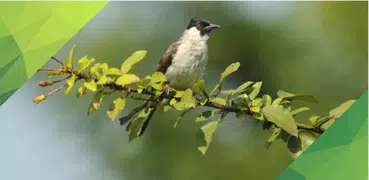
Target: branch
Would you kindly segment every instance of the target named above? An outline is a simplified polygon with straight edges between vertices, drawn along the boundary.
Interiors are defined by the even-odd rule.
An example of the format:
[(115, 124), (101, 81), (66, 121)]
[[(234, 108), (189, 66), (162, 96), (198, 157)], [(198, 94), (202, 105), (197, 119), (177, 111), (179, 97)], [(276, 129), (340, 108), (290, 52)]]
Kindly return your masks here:
[(296, 123), (298, 129), (306, 130), (321, 134), (324, 133), (324, 130), (319, 127), (315, 127), (299, 123)]
[[(248, 115), (252, 116), (254, 114), (249, 110), (241, 110), (241, 109), (230, 106), (224, 106), (208, 101), (205, 104), (201, 105), (200, 101), (196, 100), (196, 105), (198, 106), (202, 106), (221, 110), (224, 112), (229, 112), (236, 113), (242, 111), (243, 111)], [(133, 93), (138, 93), (138, 91), (136, 88), (132, 88), (125, 86), (121, 86), (114, 83), (108, 83), (110, 84), (106, 84), (103, 86), (109, 87), (116, 90), (128, 92)], [(322, 129), (307, 125), (306, 124), (296, 123), (298, 129), (301, 129), (310, 131), (321, 134), (325, 131)], [(151, 95), (155, 95), (155, 93), (144, 88), (140, 94)], [(176, 98), (172, 95), (164, 94), (163, 93), (161, 97), (165, 99), (170, 99)], [(81, 74), (79, 74), (80, 79), (86, 79), (90, 78), (85, 75)], [(139, 100), (146, 100), (144, 99), (136, 99)]]
[[(246, 115), (252, 116), (256, 114), (248, 107), (246, 110), (235, 107), (233, 101), (230, 101), (233, 103), (232, 106), (228, 105), (222, 105), (209, 101), (209, 97), (205, 103), (200, 103), (201, 100), (195, 99), (196, 106), (200, 106), (212, 108), (221, 110), (222, 113), (237, 113), (242, 112)], [(75, 71), (72, 69), (66, 69), (60, 68), (62, 69), (46, 68), (40, 68), (39, 71), (58, 71), (64, 74), (68, 74), (71, 75), (66, 78), (59, 80), (53, 82), (59, 82), (63, 81), (67, 79), (74, 73), (77, 77), (74, 82), (81, 80), (92, 80), (96, 82), (100, 80), (95, 77), (91, 77), (87, 72), (87, 74), (82, 71)], [(124, 92), (142, 94), (146, 95), (155, 96), (155, 91), (151, 91), (147, 88), (143, 89), (140, 93), (138, 89), (126, 86), (122, 86), (115, 83), (107, 83), (100, 86), (107, 87), (113, 89), (113, 91), (124, 91)], [(321, 126), (316, 127), (304, 124), (296, 123), (298, 129), (306, 130), (321, 134), (325, 131), (319, 127)], [(160, 100), (166, 99), (170, 100), (174, 98), (177, 99), (181, 99), (176, 97), (171, 93), (161, 93)], [(53, 95), (66, 85), (64, 85), (47, 94), (46, 97)], [(57, 63), (63, 64), (61, 61), (54, 57), (52, 57)], [(148, 102), (148, 99), (136, 98), (136, 100), (142, 100)], [(153, 102), (157, 101), (154, 99), (149, 99)], [(208, 97), (207, 93), (203, 92), (207, 97)], [(220, 91), (219, 87), (217, 95)], [(47, 85), (46, 81), (43, 83)], [(242, 120), (244, 121), (245, 116)], [(51, 84), (53, 83), (48, 83)]]
[[(203, 132), (206, 144), (197, 147), (204, 155), (211, 140), (206, 140), (206, 137), (211, 137), (219, 123), (223, 121), (224, 117), (229, 113), (235, 113), (238, 118), (242, 117), (241, 124), (245, 121), (246, 116), (251, 116), (255, 119), (257, 119), (256, 123), (263, 122), (263, 129), (267, 129), (274, 128), (273, 133), (269, 138), (265, 147), (269, 147), (272, 142), (278, 138), (281, 138), (287, 142), (287, 148), (295, 155), (295, 148), (301, 148), (300, 153), (307, 148), (300, 145), (304, 142), (314, 140), (316, 135), (324, 133), (326, 127), (322, 129), (322, 125), (333, 120), (337, 117), (341, 115), (342, 107), (348, 108), (353, 102), (351, 100), (340, 106), (338, 112), (332, 118), (327, 116), (311, 116), (309, 119), (311, 125), (297, 123), (293, 116), (310, 109), (307, 107), (303, 107), (291, 110), (292, 101), (297, 99), (314, 102), (318, 101), (315, 96), (303, 95), (297, 95), (282, 91), (277, 91), (278, 97), (274, 99), (268, 94), (260, 95), (262, 81), (256, 82), (248, 81), (234, 89), (224, 90), (221, 88), (225, 78), (240, 68), (240, 62), (233, 63), (227, 67), (221, 75), (217, 84), (207, 93), (204, 87), (205, 81), (201, 80), (195, 83), (191, 88), (184, 91), (170, 91), (162, 86), (166, 79), (164, 74), (160, 72), (156, 72), (150, 76), (147, 76), (143, 79), (129, 72), (134, 64), (142, 60), (148, 51), (142, 50), (136, 51), (127, 59), (122, 64), (120, 69), (111, 67), (106, 63), (96, 63), (93, 65), (95, 58), (90, 59), (85, 56), (78, 60), (78, 67), (74, 66), (74, 45), (69, 54), (69, 61), (64, 63), (53, 56), (52, 58), (62, 66), (58, 69), (50, 68), (42, 68), (38, 71), (47, 71), (49, 76), (68, 75), (68, 77), (53, 81), (50, 79), (39, 82), (39, 86), (43, 87), (66, 81), (66, 83), (47, 94), (43, 94), (34, 98), (33, 102), (37, 104), (66, 87), (65, 94), (68, 94), (75, 85), (75, 82), (80, 80), (84, 81), (83, 85), (78, 88), (77, 97), (84, 95), (88, 90), (95, 93), (95, 94), (88, 110), (88, 115), (99, 108), (104, 97), (114, 92), (123, 92), (124, 97), (121, 96), (114, 100), (107, 113), (111, 120), (115, 120), (123, 110), (125, 106), (127, 97), (129, 96), (136, 100), (144, 101), (144, 103), (130, 111), (128, 115), (120, 118), (119, 121), (121, 125), (129, 122), (126, 128), (130, 141), (142, 135), (155, 111), (160, 106), (161, 110), (165, 111), (172, 108), (182, 112), (178, 118), (174, 126), (176, 126), (181, 118), (189, 111), (196, 107), (209, 107), (217, 110), (209, 111), (204, 111), (196, 120), (196, 122), (209, 121), (199, 129)], [(149, 95), (149, 98), (133, 97), (131, 93)], [(216, 123), (210, 119), (214, 116), (220, 115)], [(292, 143), (290, 140), (296, 140), (297, 137), (302, 143)], [(305, 134), (297, 130), (305, 130), (314, 137)], [(126, 86), (136, 84), (137, 88)], [(147, 85), (143, 86), (147, 80), (151, 82)]]

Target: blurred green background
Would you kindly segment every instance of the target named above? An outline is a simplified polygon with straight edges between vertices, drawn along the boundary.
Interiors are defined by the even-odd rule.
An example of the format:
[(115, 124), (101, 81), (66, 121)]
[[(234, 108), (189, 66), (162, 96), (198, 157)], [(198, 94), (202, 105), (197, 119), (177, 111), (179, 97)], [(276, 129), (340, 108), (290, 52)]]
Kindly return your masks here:
[[(78, 44), (75, 51), (77, 58), (87, 55), (117, 67), (135, 50), (145, 49), (149, 52), (145, 59), (135, 66), (133, 71), (141, 76), (151, 74), (166, 48), (180, 36), (192, 16), (199, 16), (213, 23), (221, 25), (221, 29), (212, 33), (209, 42), (209, 64), (204, 78), (208, 88), (218, 80), (221, 72), (230, 64), (237, 61), (241, 63), (239, 71), (229, 76), (224, 89), (234, 87), (247, 80), (263, 81), (262, 92), (274, 95), (280, 89), (296, 93), (316, 95), (322, 101), (318, 104), (309, 104), (313, 110), (298, 118), (302, 122), (310, 115), (322, 115), (347, 100), (359, 97), (368, 88), (368, 45), (368, 15), (367, 2), (109, 2), (107, 6), (95, 17), (54, 56), (65, 60), (73, 44)], [(67, 98), (62, 92), (35, 106), (31, 100), (34, 96), (51, 91), (52, 87), (42, 88), (36, 86), (37, 82), (48, 77), (43, 73), (38, 73), (1, 108), (8, 108), (9, 118), (26, 121), (8, 125), (14, 134), (27, 133), (30, 139), (37, 139), (35, 132), (41, 133), (48, 138), (36, 144), (31, 142), (29, 146), (45, 147), (37, 154), (44, 159), (43, 152), (55, 152), (44, 163), (52, 163), (56, 170), (52, 177), (57, 176), (61, 179), (68, 174), (69, 179), (179, 180), (274, 179), (293, 161), (288, 152), (284, 143), (277, 141), (268, 151), (263, 147), (271, 132), (264, 132), (259, 125), (253, 132), (254, 121), (250, 118), (241, 126), (233, 115), (227, 116), (216, 132), (206, 156), (197, 151), (195, 135), (201, 124), (195, 124), (194, 119), (200, 111), (186, 115), (177, 129), (173, 128), (174, 121), (179, 114), (172, 110), (165, 114), (156, 113), (144, 136), (129, 144), (126, 130), (116, 122), (111, 122), (104, 111), (110, 104), (111, 98), (106, 99), (100, 110), (87, 117), (87, 109), (91, 100), (91, 94), (80, 99), (75, 98), (76, 87)], [(44, 67), (57, 67), (55, 62), (49, 61)], [(64, 165), (51, 158), (54, 156), (65, 160)], [(16, 109), (27, 109), (26, 113), (15, 113)], [(21, 130), (17, 125), (26, 126), (22, 123), (33, 124)], [(128, 108), (134, 107), (136, 102), (130, 101)], [(68, 150), (59, 153), (60, 148)]]

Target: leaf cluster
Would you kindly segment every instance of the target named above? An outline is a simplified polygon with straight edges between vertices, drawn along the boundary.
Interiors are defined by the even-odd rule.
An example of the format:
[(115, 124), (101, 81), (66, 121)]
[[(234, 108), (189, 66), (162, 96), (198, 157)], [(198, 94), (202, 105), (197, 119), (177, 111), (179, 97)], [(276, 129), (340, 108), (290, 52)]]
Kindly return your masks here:
[[(77, 90), (76, 97), (80, 97), (89, 92), (94, 94), (87, 111), (88, 115), (99, 109), (104, 99), (108, 96), (114, 96), (114, 100), (106, 111), (107, 116), (114, 121), (124, 112), (128, 99), (143, 101), (143, 103), (130, 111), (124, 116), (119, 118), (121, 126), (128, 123), (126, 127), (130, 141), (142, 135), (145, 131), (155, 111), (164, 113), (172, 109), (181, 113), (174, 123), (174, 127), (178, 126), (185, 115), (198, 107), (206, 107), (211, 108), (204, 111), (197, 116), (195, 122), (201, 124), (197, 134), (198, 142), (198, 150), (205, 155), (211, 143), (213, 135), (229, 113), (233, 113), (237, 119), (241, 119), (241, 125), (248, 115), (253, 117), (257, 123), (261, 123), (264, 130), (271, 131), (271, 136), (266, 140), (265, 147), (269, 148), (275, 140), (280, 139), (285, 143), (292, 156), (296, 157), (302, 152), (339, 117), (353, 104), (354, 100), (349, 101), (334, 109), (326, 116), (310, 116), (308, 125), (296, 122), (296, 116), (307, 112), (311, 108), (305, 107), (293, 108), (293, 101), (305, 101), (317, 103), (318, 99), (314, 96), (299, 94), (295, 94), (279, 90), (275, 98), (268, 94), (261, 94), (262, 82), (247, 81), (232, 89), (223, 90), (223, 84), (228, 76), (239, 69), (241, 63), (237, 62), (230, 64), (221, 75), (218, 82), (209, 90), (205, 89), (205, 80), (201, 79), (190, 88), (183, 91), (176, 90), (167, 86), (165, 75), (160, 72), (155, 72), (142, 78), (131, 72), (132, 68), (146, 56), (147, 51), (141, 50), (134, 52), (122, 63), (120, 68), (111, 67), (106, 63), (95, 63), (95, 59), (85, 56), (77, 60), (78, 66), (74, 65), (74, 53), (75, 45), (69, 53), (69, 59), (62, 63), (60, 69), (47, 70), (50, 77), (67, 74), (66, 84), (51, 93), (34, 98), (34, 103), (39, 103), (65, 86), (64, 92), (67, 96), (73, 88), (77, 88), (76, 81), (83, 81), (82, 85)], [(61, 81), (46, 80), (38, 84), (44, 86), (49, 86)]]

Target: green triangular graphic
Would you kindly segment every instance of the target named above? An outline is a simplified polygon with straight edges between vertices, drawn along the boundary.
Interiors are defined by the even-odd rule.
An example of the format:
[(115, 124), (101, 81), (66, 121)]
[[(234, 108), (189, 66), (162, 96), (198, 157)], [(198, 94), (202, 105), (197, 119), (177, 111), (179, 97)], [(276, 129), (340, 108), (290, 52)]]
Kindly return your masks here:
[[(8, 97), (10, 96), (22, 85), (65, 44), (94, 16), (108, 3), (108, 1), (90, 2), (60, 2), (0, 2), (0, 53), (1, 57), (0, 64), (0, 88), (1, 102), (5, 102)], [(16, 61), (13, 59), (19, 56)]]
[(10, 91), (0, 94), (0, 107), (4, 102), (5, 104), (5, 102), (9, 97), (15, 93), (17, 89), (13, 89), (15, 90), (10, 90)]
[(283, 173), (279, 178), (278, 176), (278, 180), (304, 180), (307, 178), (305, 177), (301, 174), (292, 169), (293, 168), (288, 167), (285, 171), (285, 173)]
[(9, 62), (9, 63), (2, 67), (0, 67), (0, 81), (4, 76), (10, 69), (15, 63), (19, 58), (20, 57), (18, 54), (18, 56)]
[[(320, 137), (297, 159), (277, 178), (280, 180), (296, 180), (296, 172), (307, 179), (318, 180), (333, 179), (337, 180), (356, 179), (354, 180), (368, 179), (368, 98), (368, 92), (366, 92)], [(350, 139), (349, 143), (345, 142)], [(341, 143), (340, 141), (346, 141)]]

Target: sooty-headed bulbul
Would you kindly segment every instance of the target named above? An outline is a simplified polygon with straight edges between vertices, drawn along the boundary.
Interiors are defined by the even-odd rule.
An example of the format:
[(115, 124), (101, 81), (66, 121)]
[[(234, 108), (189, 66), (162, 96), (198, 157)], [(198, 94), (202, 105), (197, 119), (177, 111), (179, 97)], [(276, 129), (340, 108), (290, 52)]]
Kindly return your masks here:
[[(171, 88), (178, 90), (184, 90), (189, 88), (201, 78), (206, 67), (208, 59), (208, 47), (207, 43), (210, 33), (215, 29), (220, 28), (220, 25), (212, 24), (205, 20), (197, 17), (193, 17), (182, 34), (182, 35), (177, 41), (170, 45), (163, 55), (156, 67), (156, 71), (163, 73), (167, 80), (166, 84)], [(120, 123), (123, 125), (144, 108), (150, 108), (151, 110), (147, 118), (142, 125), (142, 127), (139, 136), (143, 134), (148, 124), (156, 109), (157, 103), (153, 103), (149, 105), (148, 101), (137, 107), (127, 116), (120, 118)], [(132, 120), (127, 126), (127, 131), (132, 122)]]

